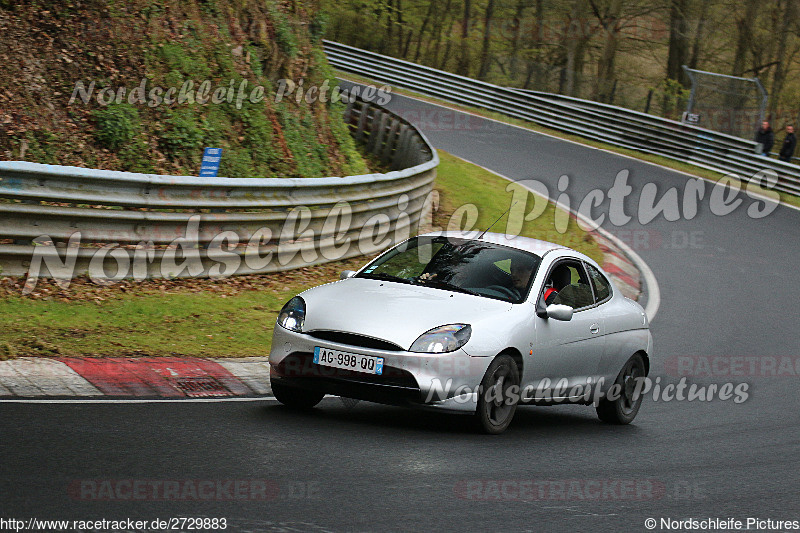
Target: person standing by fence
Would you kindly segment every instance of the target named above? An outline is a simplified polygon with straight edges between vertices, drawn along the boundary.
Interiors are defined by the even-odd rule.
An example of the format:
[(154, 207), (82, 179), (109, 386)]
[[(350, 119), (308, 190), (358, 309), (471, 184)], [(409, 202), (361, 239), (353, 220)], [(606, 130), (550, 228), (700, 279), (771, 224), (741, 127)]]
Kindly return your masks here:
[(786, 126), (786, 134), (779, 155), (779, 160), (787, 162), (791, 162), (791, 161), (797, 142), (793, 126)]
[(770, 126), (769, 122), (764, 120), (761, 127), (756, 134), (755, 141), (762, 145), (761, 154), (768, 157), (774, 143), (774, 134)]

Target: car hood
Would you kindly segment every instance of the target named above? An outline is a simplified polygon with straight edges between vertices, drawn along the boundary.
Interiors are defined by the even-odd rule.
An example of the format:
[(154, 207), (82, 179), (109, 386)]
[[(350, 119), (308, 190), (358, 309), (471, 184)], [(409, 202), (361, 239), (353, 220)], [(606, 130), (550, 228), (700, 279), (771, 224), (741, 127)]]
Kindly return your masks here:
[(301, 294), (306, 303), (306, 313), (304, 331), (325, 330), (350, 332), (392, 342), (407, 350), (422, 333), (442, 325), (457, 323), (474, 324), (495, 314), (509, 311), (513, 307), (510, 303), (483, 297), (420, 286), (387, 281), (358, 278), (351, 278), (311, 289)]

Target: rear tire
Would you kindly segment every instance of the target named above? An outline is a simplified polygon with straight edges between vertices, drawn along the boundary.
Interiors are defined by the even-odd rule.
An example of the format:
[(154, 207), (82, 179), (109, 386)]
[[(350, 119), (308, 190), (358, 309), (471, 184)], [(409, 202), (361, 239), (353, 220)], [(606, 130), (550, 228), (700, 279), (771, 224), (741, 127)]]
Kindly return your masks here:
[(299, 409), (310, 409), (319, 403), (324, 396), (324, 392), (316, 392), (294, 387), (288, 386), (276, 381), (271, 383), (272, 393), (278, 401), (288, 407)]
[(626, 363), (615, 381), (613, 388), (619, 389), (615, 399), (611, 400), (603, 398), (596, 407), (597, 414), (601, 421), (613, 424), (622, 425), (631, 423), (639, 411), (643, 397), (642, 393), (637, 394), (637, 381), (645, 377), (645, 365), (641, 354), (634, 354)]
[[(488, 434), (499, 434), (505, 431), (510, 424), (515, 413), (519, 399), (519, 386), (520, 380), (518, 368), (514, 360), (508, 355), (500, 355), (494, 359), (487, 369), (480, 386), (476, 414), (479, 429)], [(516, 387), (512, 394), (508, 394), (511, 386)]]

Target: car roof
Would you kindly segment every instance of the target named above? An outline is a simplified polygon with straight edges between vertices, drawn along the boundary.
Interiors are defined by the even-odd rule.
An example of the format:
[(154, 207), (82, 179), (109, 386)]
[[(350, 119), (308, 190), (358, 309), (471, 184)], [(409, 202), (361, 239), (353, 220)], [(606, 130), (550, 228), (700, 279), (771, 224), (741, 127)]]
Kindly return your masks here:
[(478, 234), (475, 232), (464, 232), (446, 231), (444, 232), (433, 232), (421, 236), (440, 236), (448, 238), (458, 238), (470, 240), (477, 240), (509, 247), (533, 253), (539, 256), (541, 256), (553, 250), (563, 250), (579, 253), (565, 246), (537, 239), (520, 236), (515, 236), (497, 233), (485, 233), (478, 239)]

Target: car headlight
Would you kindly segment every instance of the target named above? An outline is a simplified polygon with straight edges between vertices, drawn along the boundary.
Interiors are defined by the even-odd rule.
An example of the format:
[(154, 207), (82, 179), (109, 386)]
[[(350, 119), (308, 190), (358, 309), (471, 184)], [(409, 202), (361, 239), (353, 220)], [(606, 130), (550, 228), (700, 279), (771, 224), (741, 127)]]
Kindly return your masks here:
[(471, 335), (471, 326), (467, 324), (451, 324), (434, 328), (423, 334), (413, 343), (410, 349), (411, 352), (428, 353), (445, 353), (455, 351), (467, 343)]
[(279, 325), (287, 329), (297, 332), (302, 332), (302, 330), (306, 313), (306, 306), (304, 300), (300, 297), (294, 297), (284, 305), (278, 317), (277, 322)]

